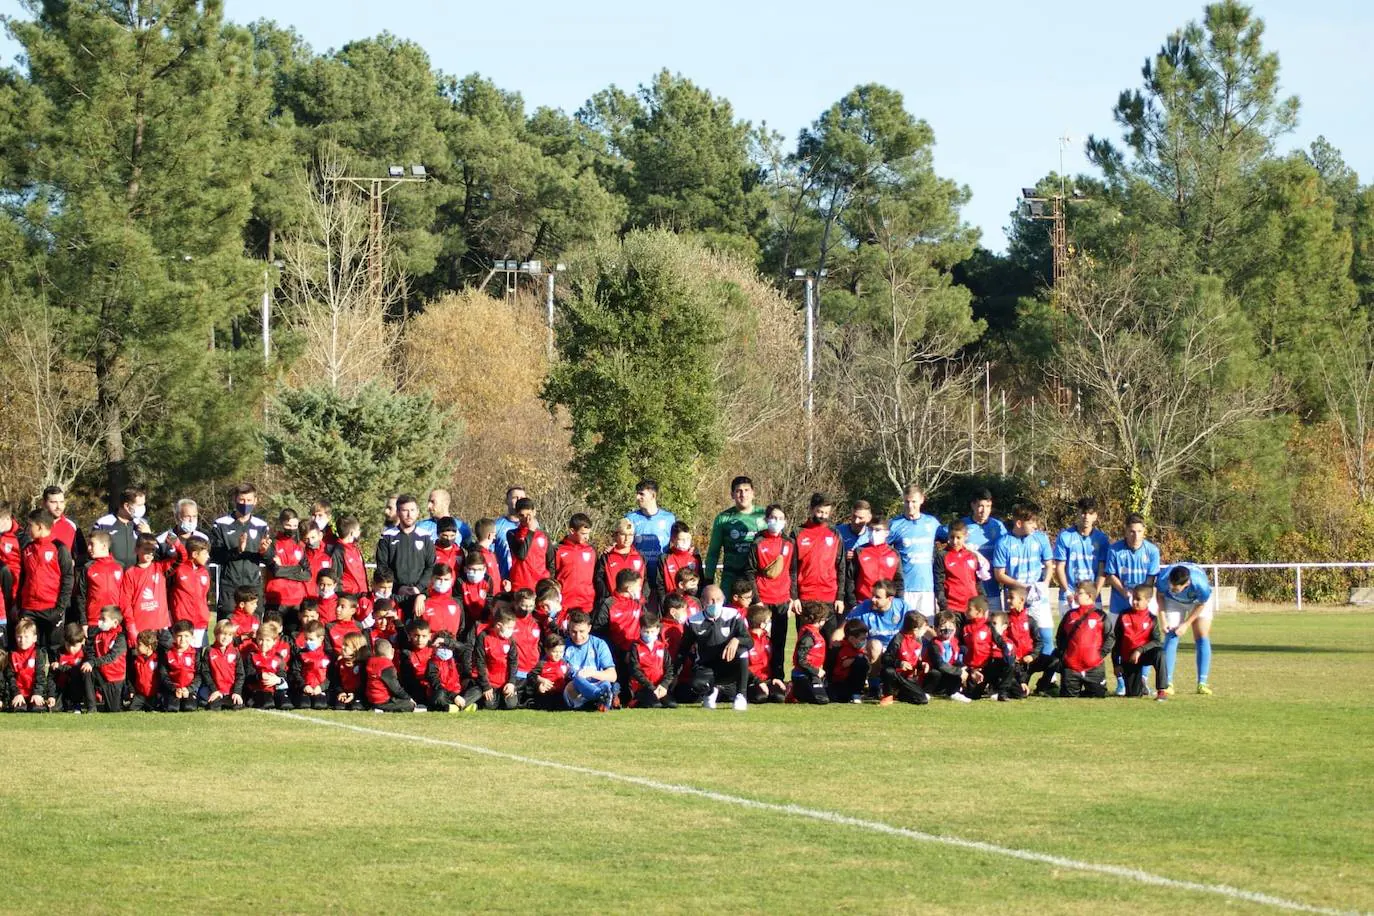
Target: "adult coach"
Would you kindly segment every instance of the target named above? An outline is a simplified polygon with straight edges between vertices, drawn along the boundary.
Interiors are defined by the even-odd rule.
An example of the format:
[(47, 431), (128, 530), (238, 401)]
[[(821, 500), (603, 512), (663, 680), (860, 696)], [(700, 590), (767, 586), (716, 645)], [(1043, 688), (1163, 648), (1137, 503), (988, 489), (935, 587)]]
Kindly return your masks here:
[(136, 562), (135, 544), (139, 535), (152, 533), (146, 519), (146, 492), (142, 487), (131, 486), (125, 488), (114, 511), (101, 517), (94, 522), (92, 529), (107, 532), (111, 541), (111, 554), (126, 570)]
[(1002, 586), (1024, 585), (1027, 589), (1026, 607), (1038, 633), (1041, 655), (1050, 655), (1054, 650), (1054, 630), (1053, 617), (1049, 602), (1049, 587), (1055, 567), (1052, 550), (1047, 536), (1039, 528), (1038, 507), (1033, 504), (1018, 504), (1012, 511), (1013, 526), (997, 543), (992, 564), (993, 577)]
[(677, 520), (675, 514), (661, 507), (658, 502), (659, 487), (655, 480), (643, 479), (636, 486), (636, 509), (627, 513), (625, 517), (634, 527), (634, 546), (645, 560), (647, 582), (656, 581), (660, 557), (670, 547), (672, 527)]
[[(737, 476), (731, 482), (731, 493), (734, 505), (718, 514), (713, 521), (703, 576), (704, 583), (718, 585), (723, 593), (728, 594), (735, 579), (746, 574), (755, 539), (765, 527), (765, 511), (754, 504), (755, 492), (752, 480), (746, 476)], [(718, 575), (717, 562), (722, 566)]]
[(496, 557), (499, 568), (499, 576), (494, 576), (499, 582), (509, 578), (510, 572), (511, 556), (506, 534), (519, 528), (521, 518), (515, 504), (528, 496), (522, 485), (513, 485), (507, 488), (505, 496), (505, 514), (495, 520), (494, 535), (492, 550)]
[(376, 572), (392, 574), (393, 580), (393, 594), (399, 607), (404, 609), (407, 621), (423, 611), (435, 561), (435, 540), (417, 529), (419, 512), (417, 500), (409, 494), (402, 494), (397, 501), (398, 524), (382, 532), (376, 547), (375, 558)]
[(229, 618), (235, 607), (234, 592), (240, 586), (252, 586), (262, 597), (263, 587), (261, 560), (270, 547), (270, 530), (266, 521), (253, 514), (257, 501), (257, 491), (252, 483), (241, 483), (231, 491), (232, 508), (228, 514), (215, 519), (210, 531), (211, 559), (219, 568), (217, 603), (217, 615), (221, 618)]
[(904, 514), (891, 521), (888, 542), (900, 555), (902, 567), (902, 595), (909, 609), (919, 612), (933, 621), (936, 611), (936, 575), (943, 576), (943, 567), (936, 568), (934, 546), (936, 534), (940, 526), (936, 518), (921, 511), (925, 498), (925, 492), (919, 485), (911, 484), (903, 491)]
[(1173, 676), (1179, 641), (1184, 630), (1190, 626), (1194, 635), (1197, 672), (1197, 694), (1211, 696), (1213, 692), (1208, 683), (1211, 659), (1210, 631), (1214, 612), (1213, 591), (1205, 572), (1201, 567), (1191, 563), (1176, 563), (1160, 571), (1156, 579), (1157, 597), (1164, 617), (1166, 682), (1166, 693), (1173, 694)]

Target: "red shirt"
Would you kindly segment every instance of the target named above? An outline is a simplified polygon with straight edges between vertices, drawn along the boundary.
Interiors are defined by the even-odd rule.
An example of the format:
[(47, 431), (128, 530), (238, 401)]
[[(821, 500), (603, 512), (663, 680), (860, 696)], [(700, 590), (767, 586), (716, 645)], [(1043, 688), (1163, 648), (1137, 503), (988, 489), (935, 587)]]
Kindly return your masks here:
[(594, 574), (597, 560), (596, 551), (589, 545), (574, 542), (568, 537), (561, 542), (555, 552), (555, 577), (560, 585), (564, 610), (578, 609), (590, 612), (595, 604)]
[(518, 672), (528, 674), (536, 665), (540, 656), (540, 642), (542, 631), (537, 619), (532, 615), (524, 617), (517, 616), (512, 637), (516, 645), (518, 657)]
[(900, 559), (895, 550), (888, 544), (876, 545), (870, 544), (858, 549), (855, 554), (856, 573), (854, 589), (856, 601), (861, 602), (869, 599), (872, 595), (873, 584), (883, 579), (892, 579), (901, 573)]
[(6, 596), (10, 604), (14, 605), (17, 601), (21, 569), (21, 547), (18, 538), (19, 526), (17, 520), (12, 520), (9, 528), (0, 532), (0, 559), (10, 571), (12, 576), (12, 586), (11, 593)]
[(811, 644), (805, 657), (805, 661), (808, 666), (818, 671), (824, 671), (827, 648), (826, 641), (821, 633), (820, 626), (816, 624), (804, 624), (798, 634), (798, 642), (794, 645), (793, 660), (793, 668), (802, 668), (798, 654), (802, 642), (801, 637), (803, 633), (811, 635), (812, 640)]
[(765, 630), (750, 631), (750, 635), (753, 641), (753, 645), (749, 650), (749, 671), (752, 676), (764, 681), (768, 681), (770, 677), (771, 647), (769, 634)]
[(477, 583), (468, 583), (464, 578), (458, 596), (461, 601), (466, 622), (482, 622), (488, 619), (487, 608), (492, 592), (489, 579), (485, 578)]
[(67, 551), (53, 537), (48, 536), (33, 540), (22, 548), (21, 562), (19, 604), (23, 610), (42, 611), (55, 609), (61, 597), (63, 581), (62, 556)]
[(323, 543), (319, 547), (313, 550), (307, 546), (303, 546), (303, 553), (310, 568), (310, 578), (305, 584), (305, 597), (318, 598), (319, 593), (317, 579), (319, 573), (323, 570), (329, 570), (337, 576), (332, 555)]
[(135, 653), (131, 664), (132, 689), (135, 694), (146, 699), (156, 695), (156, 673), (158, 662), (155, 654), (146, 656)]
[(965, 612), (969, 600), (980, 595), (981, 591), (977, 577), (980, 554), (965, 548), (958, 551), (947, 551), (943, 557), (945, 576), (945, 586), (947, 609), (951, 612)]
[(236, 607), (228, 619), (237, 627), (235, 643), (241, 645), (245, 642), (255, 639), (256, 633), (261, 621), (257, 615), (248, 613)]
[(798, 530), (795, 543), (796, 553), (798, 597), (803, 601), (819, 601), (833, 604), (840, 596), (840, 580), (844, 551), (843, 541), (833, 527), (825, 523), (816, 524), (809, 521)]
[(421, 648), (411, 649), (403, 655), (409, 676), (413, 678), (415, 683), (421, 687), (427, 700), (429, 692), (426, 677), (427, 672), (434, 650), (432, 646)]
[(625, 569), (631, 569), (643, 578), (647, 565), (643, 557), (632, 545), (627, 551), (622, 552), (613, 547), (606, 550), (602, 555), (601, 564), (603, 568), (603, 579), (602, 586), (606, 594), (613, 594), (616, 590), (616, 582), (619, 572)]
[(166, 651), (165, 658), (165, 669), (168, 681), (175, 688), (185, 688), (190, 687), (196, 676), (198, 661), (198, 650), (193, 647), (189, 647), (185, 650), (178, 650), (174, 647)]
[[(757, 573), (755, 582), (759, 600), (762, 604), (773, 605), (786, 604), (796, 597), (793, 576), (793, 559), (796, 548), (791, 539), (765, 532), (757, 537), (753, 546), (753, 558)], [(778, 574), (771, 576), (767, 571), (770, 566), (780, 560)]]
[(1035, 653), (1036, 637), (1033, 635), (1035, 628), (1025, 607), (1009, 612), (1009, 623), (1007, 633), (1007, 640), (1013, 649), (1017, 658), (1020, 659)]
[(362, 684), (364, 672), (363, 666), (358, 663), (356, 659), (350, 660), (340, 659), (334, 669), (337, 680), (339, 693), (353, 694), (355, 699), (360, 699), (359, 694)]
[(91, 560), (84, 571), (87, 626), (97, 626), (101, 609), (109, 605), (120, 606), (120, 588), (124, 571), (123, 566), (110, 555)]
[[(297, 607), (307, 594), (305, 582), (276, 577), (269, 566), (264, 592), (267, 603), (281, 607)], [(273, 542), (273, 555), (275, 559), (275, 568), (298, 567), (305, 556), (305, 547), (292, 537), (278, 533)]]
[[(500, 638), (494, 630), (486, 630), (477, 640), (476, 651), (481, 653), (485, 665), (487, 682), (492, 689), (503, 688), (513, 673), (509, 667), (509, 658), (513, 640)], [(474, 676), (479, 676), (475, 666), (474, 667)]]
[(633, 647), (640, 670), (649, 683), (634, 682), (630, 687), (636, 691), (645, 687), (656, 687), (660, 685), (665, 675), (665, 663), (666, 647), (661, 639), (656, 641), (652, 647), (647, 645), (642, 641), (637, 641)]
[(190, 621), (194, 629), (204, 629), (208, 627), (209, 620), (208, 597), (211, 579), (208, 568), (187, 561), (177, 565), (170, 573), (171, 587), (171, 617), (173, 622)]
[(78, 527), (66, 514), (57, 518), (52, 526), (51, 533), (52, 538), (66, 547), (70, 553), (73, 549), (78, 531)]
[(218, 692), (225, 696), (231, 696), (237, 678), (240, 655), (237, 647), (232, 644), (226, 648), (222, 648), (215, 644), (205, 649), (208, 668), (213, 682), (210, 686), (213, 692)]
[(643, 610), (642, 601), (628, 596), (614, 595), (611, 599), (607, 614), (607, 635), (612, 646), (623, 653), (640, 639), (640, 622)]
[(551, 693), (563, 692), (571, 675), (566, 661), (555, 662), (546, 657), (541, 662), (537, 669), (537, 675), (550, 681), (552, 685)]
[(134, 565), (125, 570), (121, 583), (121, 605), (131, 646), (141, 631), (167, 629), (171, 626), (166, 575), (166, 570), (170, 561), (155, 561), (147, 566)]
[(244, 658), (252, 670), (252, 675), (248, 683), (248, 689), (260, 693), (270, 693), (279, 689), (279, 686), (267, 686), (263, 680), (263, 675), (271, 673), (285, 679), (289, 671), (289, 647), (283, 640), (277, 640), (270, 649), (264, 649), (256, 642), (248, 643), (242, 647)]
[[(441, 659), (436, 655), (430, 656), (429, 671), (437, 674), (439, 681), (439, 688), (450, 694), (458, 694), (461, 690), (461, 680), (456, 656), (447, 660)], [(429, 688), (428, 671), (424, 680), (427, 692)]]
[[(106, 664), (99, 666), (97, 670), (106, 681), (113, 683), (124, 681), (127, 673), (127, 653), (121, 652)], [(99, 631), (95, 634), (93, 642), (94, 648), (92, 663), (98, 658), (109, 655), (114, 645), (120, 638), (122, 634), (118, 627), (107, 631)]]
[(847, 677), (850, 669), (858, 658), (864, 655), (866, 651), (864, 647), (855, 647), (847, 639), (841, 643), (838, 653), (833, 674), (833, 680), (842, 681)]
[(461, 575), (461, 567), (464, 554), (461, 547), (456, 542), (447, 546), (436, 540), (435, 547), (435, 563), (447, 565), (456, 577)]
[(1102, 664), (1106, 621), (1105, 615), (1092, 605), (1074, 608), (1061, 620), (1061, 631), (1067, 635), (1067, 643), (1063, 653), (1064, 668), (1077, 672), (1089, 671)]
[(349, 634), (362, 632), (357, 623), (351, 619), (337, 620), (332, 624), (326, 627), (326, 634), (329, 646), (336, 655), (341, 653), (343, 641)]
[(454, 598), (451, 593), (436, 593), (432, 592), (426, 598), (423, 617), (429, 624), (432, 635), (444, 632), (456, 637), (462, 633), (463, 621), (463, 608)]
[(985, 617), (980, 619), (970, 619), (964, 624), (962, 639), (965, 654), (964, 663), (967, 668), (982, 669), (991, 658), (994, 647), (991, 629)]
[(700, 578), (703, 567), (700, 553), (694, 549), (680, 550), (675, 547), (661, 554), (659, 559), (660, 583), (664, 595), (676, 592), (678, 576), (685, 570), (689, 569), (696, 572)]
[(394, 672), (394, 666), (391, 659), (380, 656), (372, 656), (366, 663), (365, 699), (374, 706), (385, 704), (391, 699), (391, 694), (389, 689), (382, 679), (385, 672), (389, 669)]
[(362, 595), (368, 591), (366, 566), (359, 545), (355, 542), (338, 541), (334, 546), (341, 558), (342, 569), (340, 571), (339, 589), (342, 594), (356, 596)]
[(548, 560), (550, 541), (546, 533), (539, 530), (532, 530), (523, 525), (515, 530), (507, 533), (509, 541), (525, 543), (524, 557), (518, 557), (515, 551), (512, 547), (509, 571), (509, 579), (512, 590), (527, 589), (534, 590), (539, 581), (549, 577)]
[(315, 687), (322, 687), (327, 683), (328, 671), (331, 661), (325, 648), (326, 643), (322, 642), (317, 649), (302, 648), (297, 650), (296, 656), (302, 682), (304, 686)]
[(1129, 658), (1132, 653), (1154, 641), (1156, 617), (1147, 610), (1138, 611), (1130, 609), (1119, 615), (1117, 626), (1120, 637), (1116, 646), (1116, 651), (1124, 662), (1129, 662)]
[[(920, 667), (924, 645), (920, 636), (914, 633), (900, 633), (895, 638), (897, 642), (897, 659), (899, 663), (898, 673), (908, 677), (914, 677)], [(901, 663), (910, 666), (910, 670), (900, 667)]]
[(665, 615), (661, 622), (660, 638), (665, 644), (670, 655), (676, 657), (683, 638), (683, 623)]
[(32, 697), (37, 679), (38, 667), (38, 647), (36, 643), (26, 650), (16, 648), (10, 653), (9, 663), (14, 674), (17, 695), (23, 696), (26, 700)]

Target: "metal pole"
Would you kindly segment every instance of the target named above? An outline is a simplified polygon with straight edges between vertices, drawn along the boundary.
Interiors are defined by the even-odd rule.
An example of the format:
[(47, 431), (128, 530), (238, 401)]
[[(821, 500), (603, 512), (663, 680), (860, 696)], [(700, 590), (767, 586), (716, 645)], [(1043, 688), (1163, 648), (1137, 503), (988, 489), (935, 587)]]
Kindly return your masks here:
[(969, 403), (969, 470), (970, 474), (975, 473), (975, 431), (976, 427), (975, 420), (975, 406), (973, 402)]
[(261, 325), (264, 356), (264, 365), (270, 367), (271, 336), (270, 327), (270, 271), (264, 270), (264, 290), (261, 303)]
[(369, 295), (373, 304), (379, 308), (382, 303), (382, 189), (382, 180), (375, 179), (370, 182), (369, 196), (370, 218), (370, 229), (368, 251)]
[(548, 333), (548, 351), (551, 360), (554, 353), (554, 298), (555, 274), (551, 269), (546, 278), (546, 317)]
[(1000, 450), (1000, 475), (1005, 477), (1007, 472), (1006, 467), (1006, 441), (1005, 437), (1006, 419), (1006, 403), (1005, 390), (1000, 390), (999, 428)]
[(808, 275), (805, 279), (806, 341), (805, 359), (806, 383), (806, 463), (809, 472), (814, 466), (814, 342), (815, 336), (814, 289), (815, 279)]
[(1303, 568), (1300, 564), (1295, 566), (1296, 590), (1296, 600), (1297, 610), (1300, 611), (1303, 609), (1303, 597), (1302, 574)]

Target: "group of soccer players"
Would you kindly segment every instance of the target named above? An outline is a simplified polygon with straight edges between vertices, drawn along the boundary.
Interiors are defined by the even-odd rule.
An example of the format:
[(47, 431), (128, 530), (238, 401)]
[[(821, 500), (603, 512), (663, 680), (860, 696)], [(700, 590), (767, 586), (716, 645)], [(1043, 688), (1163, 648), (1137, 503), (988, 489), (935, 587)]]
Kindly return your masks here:
[[(916, 485), (904, 490), (901, 513), (888, 520), (859, 500), (839, 524), (833, 499), (814, 493), (801, 524), (792, 525), (782, 505), (758, 506), (752, 480), (738, 476), (731, 484), (732, 505), (714, 519), (703, 560), (690, 527), (658, 504), (658, 486), (647, 479), (636, 488), (636, 508), (614, 524), (611, 544), (597, 548), (588, 515), (573, 514), (561, 535), (548, 528), (521, 487), (508, 489), (504, 515), (468, 525), (451, 514), (446, 490), (430, 492), (424, 518), (414, 496), (389, 499), (370, 565), (362, 551), (359, 519), (335, 518), (328, 500), (316, 501), (307, 514), (281, 508), (272, 524), (256, 514), (258, 493), (250, 483), (233, 488), (228, 512), (205, 525), (191, 499), (177, 502), (173, 527), (156, 534), (146, 520), (146, 492), (133, 486), (86, 531), (65, 513), (65, 493), (48, 487), (39, 507), (21, 516), (0, 502), (1, 703), (13, 712), (278, 708), (467, 711), (478, 709), (610, 709), (793, 703), (1017, 700), (1027, 696), (1106, 696), (1111, 668), (1118, 695), (1170, 697), (1179, 638), (1191, 628), (1197, 649), (1198, 693), (1209, 694), (1211, 589), (1202, 568), (1181, 562), (1164, 568), (1139, 516), (1131, 515), (1115, 543), (1099, 529), (1093, 500), (1078, 502), (1076, 524), (1049, 541), (1033, 504), (1019, 504), (998, 521), (988, 492), (974, 493), (968, 515), (945, 526), (922, 510), (926, 494)], [(1050, 595), (1060, 594), (1057, 629)]]

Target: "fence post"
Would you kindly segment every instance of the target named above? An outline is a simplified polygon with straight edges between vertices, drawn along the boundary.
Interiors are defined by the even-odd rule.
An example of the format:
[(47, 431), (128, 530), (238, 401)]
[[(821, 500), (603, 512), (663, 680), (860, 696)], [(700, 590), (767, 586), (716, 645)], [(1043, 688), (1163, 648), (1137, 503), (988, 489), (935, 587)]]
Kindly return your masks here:
[(1296, 600), (1297, 610), (1301, 611), (1303, 608), (1303, 599), (1302, 574), (1303, 568), (1301, 564), (1295, 564), (1296, 595)]

